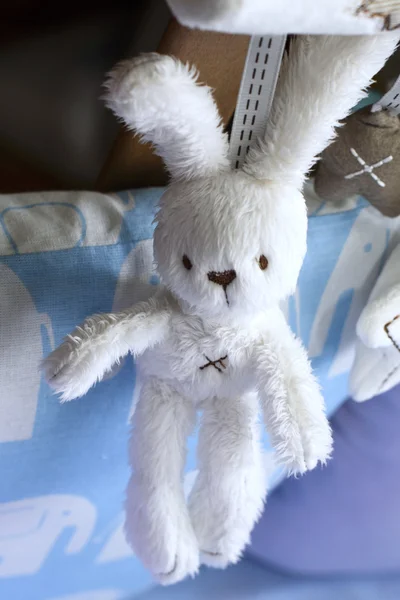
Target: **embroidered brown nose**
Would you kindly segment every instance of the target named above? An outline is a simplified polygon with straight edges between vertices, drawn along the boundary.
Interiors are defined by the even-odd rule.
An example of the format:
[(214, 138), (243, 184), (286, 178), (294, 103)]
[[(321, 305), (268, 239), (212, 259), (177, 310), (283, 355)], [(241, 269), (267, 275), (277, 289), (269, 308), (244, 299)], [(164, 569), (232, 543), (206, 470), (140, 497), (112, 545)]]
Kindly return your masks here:
[(227, 286), (231, 284), (234, 280), (236, 278), (236, 274), (235, 270), (229, 270), (221, 272), (216, 272), (212, 271), (208, 273), (208, 279), (214, 283), (222, 286), (226, 290)]

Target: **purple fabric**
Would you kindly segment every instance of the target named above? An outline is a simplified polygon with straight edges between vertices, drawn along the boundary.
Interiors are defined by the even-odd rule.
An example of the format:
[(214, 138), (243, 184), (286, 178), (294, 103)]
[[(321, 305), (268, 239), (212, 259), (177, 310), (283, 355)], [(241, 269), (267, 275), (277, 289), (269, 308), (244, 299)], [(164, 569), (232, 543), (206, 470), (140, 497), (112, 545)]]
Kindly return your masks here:
[(345, 403), (332, 418), (335, 444), (333, 458), (327, 467), (313, 471), (298, 479), (288, 479), (270, 495), (264, 514), (253, 533), (250, 554), (279, 568), (310, 574), (349, 573), (369, 573), (395, 570), (400, 572), (400, 386), (361, 405), (350, 400)]

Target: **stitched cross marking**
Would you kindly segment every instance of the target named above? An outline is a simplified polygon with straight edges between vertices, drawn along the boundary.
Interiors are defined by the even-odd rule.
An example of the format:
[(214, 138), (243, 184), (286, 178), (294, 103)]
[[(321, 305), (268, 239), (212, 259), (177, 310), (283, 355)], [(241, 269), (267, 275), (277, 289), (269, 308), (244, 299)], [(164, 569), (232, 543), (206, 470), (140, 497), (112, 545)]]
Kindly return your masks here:
[(206, 368), (210, 366), (212, 366), (218, 371), (221, 373), (223, 372), (224, 371), (222, 370), (227, 368), (223, 361), (227, 359), (228, 355), (226, 355), (215, 361), (210, 360), (206, 355), (204, 355), (208, 363), (200, 367), (200, 370), (204, 370)]
[(373, 172), (375, 169), (393, 160), (393, 156), (389, 156), (383, 159), (372, 165), (368, 165), (360, 156), (354, 148), (350, 148), (351, 154), (356, 158), (359, 163), (363, 168), (353, 173), (344, 176), (345, 179), (351, 179), (360, 175), (367, 173), (373, 178), (380, 187), (385, 187), (386, 184)]

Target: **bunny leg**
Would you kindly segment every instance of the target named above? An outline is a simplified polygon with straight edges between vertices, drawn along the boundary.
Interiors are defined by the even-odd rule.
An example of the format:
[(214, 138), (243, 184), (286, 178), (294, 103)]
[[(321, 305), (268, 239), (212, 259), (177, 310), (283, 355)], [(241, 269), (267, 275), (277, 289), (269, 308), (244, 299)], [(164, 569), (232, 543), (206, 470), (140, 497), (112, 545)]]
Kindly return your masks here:
[(133, 470), (127, 491), (125, 527), (127, 538), (135, 552), (145, 565), (162, 584), (171, 584), (197, 572), (199, 565), (199, 553), (197, 541), (191, 524), (183, 492), (183, 472), (186, 454), (186, 440), (193, 428), (195, 421), (195, 411), (193, 405), (164, 382), (154, 379), (144, 384), (132, 421), (133, 429), (130, 441), (130, 460)]
[(202, 554), (202, 563), (222, 568), (239, 560), (245, 547), (249, 543), (251, 531), (262, 510), (266, 491), (265, 478), (259, 441), (257, 420), (258, 416), (258, 399), (256, 393), (250, 393), (238, 398), (213, 398), (204, 408), (199, 436), (198, 453), (199, 472), (189, 500), (190, 514)]

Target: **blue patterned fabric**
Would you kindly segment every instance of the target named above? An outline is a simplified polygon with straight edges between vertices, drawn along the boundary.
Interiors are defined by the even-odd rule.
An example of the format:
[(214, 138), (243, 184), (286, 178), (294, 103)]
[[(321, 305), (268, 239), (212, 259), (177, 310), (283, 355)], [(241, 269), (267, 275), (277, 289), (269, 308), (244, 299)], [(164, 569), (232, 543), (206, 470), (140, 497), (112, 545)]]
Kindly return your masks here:
[[(0, 598), (7, 600), (116, 600), (135, 598), (154, 585), (149, 575), (132, 554), (124, 540), (122, 529), (124, 491), (128, 476), (127, 453), (128, 423), (135, 397), (135, 367), (131, 358), (81, 400), (61, 405), (40, 376), (39, 363), (73, 327), (93, 312), (119, 310), (149, 295), (158, 281), (153, 273), (151, 240), (155, 207), (162, 190), (152, 189), (107, 195), (92, 193), (48, 193), (0, 197), (0, 384)], [(338, 213), (318, 203), (310, 193), (309, 248), (296, 293), (285, 308), (291, 325), (306, 343), (322, 385), (329, 413), (333, 412), (346, 398), (347, 375), (352, 359), (355, 322), (382, 265), (391, 237), (390, 223), (358, 198)], [(189, 441), (188, 473), (195, 468), (195, 438)], [(266, 436), (264, 441), (267, 457), (270, 451)]]

